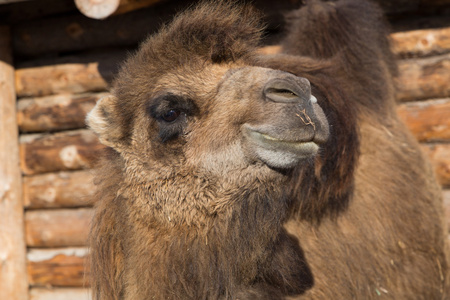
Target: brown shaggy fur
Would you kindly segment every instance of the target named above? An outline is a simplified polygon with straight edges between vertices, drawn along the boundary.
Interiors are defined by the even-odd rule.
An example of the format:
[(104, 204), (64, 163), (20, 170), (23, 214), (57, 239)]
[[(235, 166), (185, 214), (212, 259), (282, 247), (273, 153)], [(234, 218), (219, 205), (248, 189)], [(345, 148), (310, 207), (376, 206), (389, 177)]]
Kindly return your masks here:
[[(380, 11), (370, 2), (359, 0), (342, 0), (327, 2), (308, 0), (306, 5), (288, 16), (289, 30), (283, 44), (283, 54), (262, 57), (257, 51), (262, 30), (257, 15), (252, 9), (227, 3), (204, 3), (177, 16), (173, 22), (151, 37), (126, 61), (114, 83), (111, 96), (101, 100), (88, 117), (88, 124), (110, 148), (98, 172), (99, 196), (90, 237), (93, 299), (443, 299), (450, 297), (446, 238), (439, 187), (417, 144), (395, 115), (395, 102), (392, 76), (396, 73)], [(264, 134), (254, 133), (261, 128)]]

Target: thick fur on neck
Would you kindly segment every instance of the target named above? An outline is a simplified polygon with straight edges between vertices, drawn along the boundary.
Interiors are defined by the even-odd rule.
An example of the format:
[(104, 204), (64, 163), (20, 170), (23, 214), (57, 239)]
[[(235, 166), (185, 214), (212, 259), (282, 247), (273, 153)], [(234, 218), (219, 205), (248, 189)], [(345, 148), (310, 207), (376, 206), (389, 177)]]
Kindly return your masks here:
[[(97, 215), (102, 218), (95, 218), (91, 239), (92, 252), (91, 267), (95, 273), (103, 275), (94, 282), (93, 288), (96, 295), (112, 299), (118, 295), (127, 299), (146, 299), (150, 297), (157, 299), (233, 299), (251, 297), (262, 299), (281, 299), (286, 295), (302, 293), (312, 286), (313, 279), (297, 240), (288, 235), (282, 226), (285, 221), (289, 204), (286, 199), (274, 197), (281, 194), (277, 185), (263, 185), (256, 183), (228, 192), (228, 196), (233, 205), (226, 208), (226, 212), (216, 215), (210, 215), (206, 226), (187, 226), (186, 222), (178, 223), (163, 222), (148, 210), (142, 208), (137, 200), (142, 194), (120, 194), (125, 180), (119, 182), (115, 179), (124, 166), (118, 165), (99, 172), (103, 178), (100, 183), (117, 196), (103, 200), (97, 208)], [(106, 267), (102, 264), (114, 261), (116, 268)], [(192, 189), (205, 188), (190, 185)], [(109, 291), (103, 290), (107, 286)]]
[[(263, 200), (253, 194), (249, 197), (239, 197), (242, 205), (230, 212), (226, 219), (217, 220), (206, 232), (200, 229), (196, 231), (191, 228), (172, 228), (166, 231), (159, 228), (152, 228), (145, 224), (129, 224), (128, 232), (132, 235), (151, 237), (144, 240), (131, 239), (127, 241), (128, 248), (125, 252), (127, 266), (134, 266), (132, 270), (125, 271), (129, 277), (126, 281), (132, 283), (127, 290), (132, 292), (131, 299), (143, 299), (151, 295), (161, 299), (170, 299), (175, 295), (183, 299), (236, 299), (240, 293), (245, 293), (249, 289), (268, 299), (275, 299), (286, 294), (299, 294), (311, 286), (311, 276), (300, 249), (282, 229), (280, 222), (275, 216), (280, 212), (272, 210), (278, 205), (260, 205)], [(153, 272), (146, 272), (149, 268)]]

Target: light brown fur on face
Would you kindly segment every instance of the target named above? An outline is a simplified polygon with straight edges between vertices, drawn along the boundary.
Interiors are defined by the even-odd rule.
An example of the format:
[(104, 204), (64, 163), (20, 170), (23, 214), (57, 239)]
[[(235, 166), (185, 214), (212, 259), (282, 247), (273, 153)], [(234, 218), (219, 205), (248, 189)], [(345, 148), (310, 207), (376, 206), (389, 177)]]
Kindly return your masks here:
[(262, 28), (252, 9), (226, 3), (202, 4), (178, 16), (172, 23), (150, 38), (124, 64), (113, 86), (112, 94), (98, 103), (87, 119), (89, 125), (110, 148), (98, 171), (99, 197), (90, 237), (93, 299), (370, 299), (382, 296), (392, 299), (444, 299), (448, 294), (447, 248), (438, 186), (417, 144), (396, 117), (392, 81), (395, 73), (378, 8), (366, 1), (341, 0), (329, 3), (312, 0), (289, 17), (290, 27), (280, 55), (260, 56), (257, 51)]

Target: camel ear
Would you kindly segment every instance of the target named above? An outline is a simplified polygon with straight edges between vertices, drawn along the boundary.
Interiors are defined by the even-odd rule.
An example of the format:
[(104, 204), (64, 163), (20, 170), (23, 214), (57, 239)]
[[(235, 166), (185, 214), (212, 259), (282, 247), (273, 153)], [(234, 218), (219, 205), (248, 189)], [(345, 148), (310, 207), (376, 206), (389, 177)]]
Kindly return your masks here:
[(113, 148), (119, 151), (120, 146), (120, 142), (122, 135), (122, 131), (118, 117), (114, 109), (116, 102), (117, 104), (117, 99), (114, 95), (110, 95), (102, 98), (98, 101), (93, 109), (87, 114), (86, 119), (86, 123), (98, 136), (101, 143), (105, 145)]

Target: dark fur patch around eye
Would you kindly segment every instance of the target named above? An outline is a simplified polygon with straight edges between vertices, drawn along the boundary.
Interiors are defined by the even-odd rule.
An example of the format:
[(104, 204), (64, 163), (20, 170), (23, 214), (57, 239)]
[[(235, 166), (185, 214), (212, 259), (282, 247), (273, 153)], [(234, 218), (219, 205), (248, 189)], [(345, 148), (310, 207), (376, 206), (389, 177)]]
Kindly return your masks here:
[[(187, 99), (181, 96), (170, 93), (167, 93), (151, 100), (147, 108), (147, 111), (150, 116), (157, 121), (159, 128), (159, 137), (162, 142), (166, 142), (174, 139), (183, 134), (184, 130), (187, 125), (188, 116), (192, 116), (196, 111), (196, 107), (192, 100)], [(172, 114), (175, 110), (177, 117), (168, 119), (167, 116)]]

